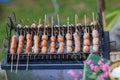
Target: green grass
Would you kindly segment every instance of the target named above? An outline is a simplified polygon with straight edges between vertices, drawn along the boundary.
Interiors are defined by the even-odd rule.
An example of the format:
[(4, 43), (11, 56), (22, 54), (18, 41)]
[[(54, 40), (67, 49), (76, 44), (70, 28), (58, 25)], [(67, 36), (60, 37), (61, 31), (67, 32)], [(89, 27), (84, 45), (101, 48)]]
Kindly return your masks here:
[(5, 75), (4, 75), (0, 73), (0, 80), (6, 80)]
[[(17, 20), (22, 19), (23, 19), (24, 23), (22, 23), (23, 25), (27, 24), (28, 25), (33, 22), (34, 19), (37, 23), (39, 18), (41, 18), (43, 21), (44, 15), (45, 14), (50, 15), (48, 14), (54, 13), (54, 8), (52, 4), (51, 0), (35, 0), (37, 1), (31, 0), (26, 0), (22, 1), (18, 0), (12, 0), (12, 2), (8, 3), (3, 3), (5, 4), (1, 3), (0, 6), (0, 15), (1, 13), (0, 18), (0, 48), (2, 48), (4, 43), (3, 44), (3, 40), (7, 37), (6, 35), (6, 31), (5, 27), (6, 25), (6, 21), (7, 17), (12, 13), (13, 10), (16, 14), (17, 18)], [(92, 12), (95, 12), (97, 15), (98, 9), (97, 4), (97, 0), (57, 0), (57, 1), (59, 5), (59, 10), (60, 20), (61, 24), (66, 24), (66, 17), (70, 16), (70, 23), (73, 23), (74, 25), (74, 15), (77, 14), (78, 14), (80, 22), (83, 23), (84, 21), (84, 14), (86, 14), (89, 19), (88, 23), (89, 23), (92, 17), (90, 16), (92, 16)], [(119, 10), (120, 5), (119, 0), (105, 0), (106, 2), (106, 14), (108, 14), (116, 10)], [(108, 25), (110, 19), (108, 21), (107, 19)], [(26, 20), (29, 19), (30, 21)]]
[(0, 60), (1, 62), (3, 60), (3, 56), (4, 58), (6, 54), (0, 51)]

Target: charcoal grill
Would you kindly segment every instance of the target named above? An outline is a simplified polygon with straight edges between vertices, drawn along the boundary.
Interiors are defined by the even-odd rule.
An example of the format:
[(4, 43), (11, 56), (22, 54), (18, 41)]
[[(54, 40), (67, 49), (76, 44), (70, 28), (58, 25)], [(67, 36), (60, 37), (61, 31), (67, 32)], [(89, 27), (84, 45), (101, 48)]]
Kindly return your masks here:
[[(98, 53), (94, 53), (90, 51), (89, 53), (83, 53), (82, 50), (83, 45), (82, 47), (81, 45), (81, 51), (78, 53), (68, 53), (64, 52), (63, 54), (45, 54), (38, 53), (40, 54), (34, 54), (32, 51), (29, 56), (24, 52), (21, 54), (20, 55), (18, 66), (18, 70), (25, 70), (26, 68), (27, 59), (29, 58), (28, 68), (29, 70), (44, 69), (79, 69), (83, 68), (84, 62), (91, 53), (99, 55), (102, 57), (109, 59), (109, 33), (103, 31), (102, 19), (101, 12), (99, 12), (98, 15), (98, 22), (96, 26), (97, 26), (97, 30), (99, 31), (99, 51)], [(37, 28), (20, 28), (16, 28), (18, 27), (14, 26), (14, 22), (12, 18), (10, 16), (9, 18), (10, 22), (9, 27), (10, 28), (9, 33), (10, 31), (9, 38), (10, 36), (8, 47), (8, 51), (7, 55), (4, 59), (1, 66), (3, 68), (1, 69), (10, 70), (11, 68), (11, 62), (12, 56), (9, 51), (10, 48), (11, 36), (12, 31), (15, 31), (18, 36), (20, 35), (20, 31), (21, 29), (24, 33), (24, 35), (26, 35), (26, 31), (33, 31), (33, 36), (34, 34), (34, 32), (38, 30)], [(81, 43), (83, 43), (83, 39), (82, 38), (85, 26), (83, 25), (79, 26), (77, 26), (78, 32), (81, 38)], [(13, 54), (13, 70), (17, 69), (16, 68), (17, 56), (17, 54)], [(61, 32), (64, 37), (67, 31), (67, 27), (65, 26), (60, 26)], [(49, 27), (47, 27), (46, 30), (48, 36), (50, 39), (51, 33), (51, 28)], [(58, 28), (56, 25), (54, 28), (54, 33), (56, 37), (58, 34)], [(87, 29), (88, 27), (90, 31), (90, 36), (91, 36), (93, 25), (87, 25)], [(73, 33), (75, 32), (75, 26), (70, 26), (70, 32)], [(39, 31), (40, 37), (42, 36), (43, 32), (43, 28), (39, 28)], [(90, 40), (92, 43), (92, 36)]]

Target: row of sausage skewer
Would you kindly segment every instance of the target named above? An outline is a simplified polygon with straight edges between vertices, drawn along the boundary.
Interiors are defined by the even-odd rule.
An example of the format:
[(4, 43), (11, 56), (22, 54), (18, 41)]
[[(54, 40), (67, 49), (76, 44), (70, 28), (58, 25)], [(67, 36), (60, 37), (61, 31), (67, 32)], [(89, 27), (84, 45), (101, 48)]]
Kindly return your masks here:
[[(29, 57), (30, 52), (31, 54), (32, 48), (32, 44), (34, 41), (34, 48), (33, 52), (36, 54), (38, 54), (40, 51), (40, 44), (42, 48), (41, 49), (41, 53), (46, 54), (47, 54), (48, 50), (48, 37), (45, 32), (46, 32), (45, 29), (46, 30), (44, 26), (44, 33), (42, 36), (42, 41), (40, 41), (40, 37), (39, 34), (35, 33), (34, 37), (28, 32), (26, 35), (26, 44), (25, 51), (28, 55), (28, 59)], [(69, 16), (67, 19), (67, 32), (65, 37), (66, 39), (66, 49), (67, 53), (72, 53), (73, 49), (72, 48), (73, 44), (72, 39), (73, 41), (72, 37), (73, 35), (75, 47), (74, 49), (75, 54), (76, 53), (80, 52), (81, 48), (81, 43), (80, 36), (79, 36), (77, 28), (76, 29), (74, 34), (72, 35), (69, 30)], [(65, 44), (64, 43), (64, 36), (62, 36), (60, 32), (60, 27), (59, 29), (59, 33), (57, 39), (56, 38), (54, 35), (53, 30), (53, 16), (51, 19), (52, 22), (51, 23), (52, 26), (50, 27), (52, 28), (50, 40), (50, 51), (48, 51), (52, 54), (56, 53), (60, 54), (64, 53)], [(17, 53), (18, 55), (18, 57), (16, 67), (16, 73), (18, 68), (19, 54), (22, 54), (23, 51), (25, 38), (23, 34), (22, 36), (22, 30), (21, 33), (19, 37), (18, 43), (18, 47), (17, 44), (17, 39), (16, 35), (13, 35), (11, 41), (10, 52), (12, 55), (13, 57), (13, 54)], [(85, 31), (83, 37), (84, 41), (83, 39), (83, 52), (88, 53), (90, 49), (90, 37), (89, 30), (85, 29)], [(99, 50), (99, 35), (98, 31), (97, 31), (94, 26), (94, 28), (92, 32), (93, 42), (92, 41), (93, 45), (93, 52), (98, 52)], [(59, 45), (58, 50), (56, 50), (56, 42), (57, 40)], [(75, 26), (80, 25), (77, 22), (77, 16), (75, 16), (75, 22), (77, 25)], [(29, 58), (27, 61), (26, 70), (28, 70), (28, 68)], [(58, 26), (60, 25), (59, 22), (59, 17), (57, 14), (58, 22)], [(13, 62), (11, 62), (11, 72), (12, 70), (12, 66)], [(86, 16), (85, 18), (85, 26), (86, 24)], [(46, 20), (46, 14), (45, 16), (45, 22)], [(32, 24), (32, 26), (35, 26), (35, 24)], [(39, 33), (39, 29), (38, 32)], [(94, 23), (94, 20), (93, 21)]]
[[(25, 50), (25, 53), (29, 53), (33, 51), (36, 55), (37, 54), (40, 53), (40, 45), (41, 47), (41, 53), (45, 54), (47, 54), (48, 50), (46, 49), (49, 47), (48, 42), (48, 36), (45, 34), (43, 34), (42, 38), (41, 36), (41, 40), (40, 40), (40, 36), (35, 34), (33, 38), (32, 34), (28, 33), (27, 32), (26, 37), (23, 36), (25, 35), (20, 34), (18, 41), (18, 47), (17, 44), (17, 36), (15, 35), (12, 36), (11, 44), (10, 48), (10, 52), (11, 54), (18, 53), (16, 54), (20, 54), (24, 51), (23, 47), (24, 49), (25, 42), (26, 42)], [(66, 42), (64, 42), (65, 38), (64, 40), (64, 35), (63, 37), (60, 33), (57, 38), (58, 38), (56, 41), (56, 36), (52, 35), (50, 38), (50, 51), (48, 52), (53, 53), (64, 53), (64, 47), (66, 47), (67, 54), (68, 53), (75, 52), (77, 52), (75, 53), (80, 52), (81, 48), (80, 50), (82, 43), (81, 45), (81, 40), (79, 39), (81, 39), (78, 33), (75, 31), (76, 32), (72, 35), (71, 33), (67, 32), (66, 37), (65, 35), (66, 41)], [(90, 42), (90, 34), (86, 31), (84, 32), (83, 39), (84, 39), (83, 42), (83, 52), (87, 53), (88, 51), (89, 53), (89, 48), (84, 48), (86, 47), (90, 47), (90, 44), (92, 43), (93, 45), (93, 47), (94, 49), (94, 45), (98, 45), (99, 43), (99, 36), (98, 31), (94, 29), (92, 33), (93, 40), (92, 41), (92, 42)], [(58, 51), (56, 51), (56, 47), (58, 41), (58, 45), (63, 47), (63, 49), (62, 51), (60, 47), (60, 51), (58, 47)], [(99, 51), (98, 49), (96, 50), (93, 49), (93, 51), (93, 52), (97, 52)], [(75, 45), (74, 50), (72, 49), (73, 47), (71, 46)], [(72, 37), (73, 39), (74, 37), (74, 42), (71, 41), (73, 41)], [(26, 39), (26, 41), (25, 41), (25, 37)], [(64, 44), (66, 43), (66, 45)], [(33, 50), (32, 49), (33, 46)]]

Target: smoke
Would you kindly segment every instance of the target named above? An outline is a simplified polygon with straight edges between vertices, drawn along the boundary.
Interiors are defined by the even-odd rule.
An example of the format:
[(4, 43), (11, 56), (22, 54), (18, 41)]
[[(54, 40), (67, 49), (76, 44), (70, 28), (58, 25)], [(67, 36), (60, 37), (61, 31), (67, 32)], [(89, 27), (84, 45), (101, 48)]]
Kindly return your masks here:
[(52, 3), (54, 7), (54, 14), (57, 14), (59, 11), (59, 6), (57, 2), (57, 0), (52, 0)]
[[(51, 23), (50, 22), (49, 20), (51, 16), (55, 16), (54, 17), (59, 13), (59, 5), (57, 1), (58, 0), (51, 0), (52, 3), (54, 8), (54, 12), (50, 14), (47, 15), (47, 23)], [(54, 24), (57, 24), (57, 20), (58, 19), (54, 18)]]

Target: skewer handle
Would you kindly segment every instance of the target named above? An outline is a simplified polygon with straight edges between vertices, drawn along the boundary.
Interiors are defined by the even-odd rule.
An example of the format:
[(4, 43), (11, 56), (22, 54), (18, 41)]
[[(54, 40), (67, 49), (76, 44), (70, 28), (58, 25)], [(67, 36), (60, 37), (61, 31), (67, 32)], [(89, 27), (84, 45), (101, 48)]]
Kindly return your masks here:
[(59, 29), (59, 36), (60, 34), (60, 25), (59, 14), (57, 14), (58, 25)]
[(77, 14), (75, 14), (75, 30), (77, 33), (77, 18), (78, 20)]
[[(38, 28), (37, 34), (39, 37), (39, 26)], [(41, 17), (39, 20), (39, 24), (37, 25), (40, 25), (41, 21)]]
[(41, 22), (41, 17), (39, 20), (39, 25)]
[(95, 30), (95, 22), (94, 11), (92, 14), (93, 18), (93, 22), (94, 28)]
[(11, 73), (13, 69), (13, 55), (12, 53), (11, 64)]
[(69, 17), (67, 17), (67, 27), (68, 25), (67, 31), (69, 34)]
[(28, 71), (28, 67), (29, 59), (29, 52), (28, 55), (26, 67), (26, 71)]
[(51, 18), (51, 23), (52, 33), (52, 37), (53, 35), (53, 28), (54, 24), (53, 19), (53, 15)]
[(16, 72), (17, 74), (18, 67), (19, 57), (19, 53), (18, 55), (16, 67)]
[(86, 26), (87, 22), (86, 19), (86, 15), (84, 15), (85, 23), (85, 31), (87, 34)]
[(45, 34), (46, 30), (45, 26), (46, 28), (46, 15), (45, 13), (44, 25), (44, 36)]
[(86, 19), (86, 15), (84, 15), (85, 23), (85, 28), (87, 23), (85, 22), (87, 22)]

